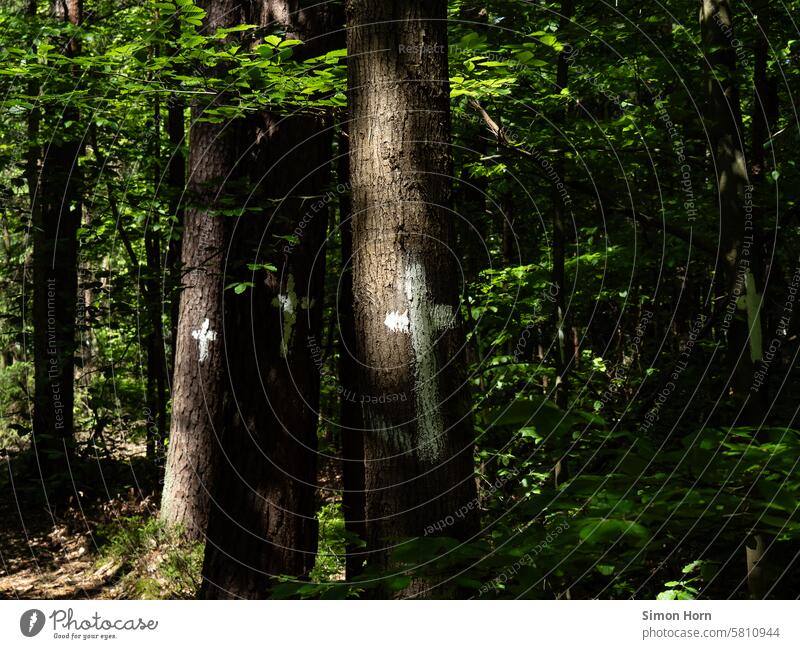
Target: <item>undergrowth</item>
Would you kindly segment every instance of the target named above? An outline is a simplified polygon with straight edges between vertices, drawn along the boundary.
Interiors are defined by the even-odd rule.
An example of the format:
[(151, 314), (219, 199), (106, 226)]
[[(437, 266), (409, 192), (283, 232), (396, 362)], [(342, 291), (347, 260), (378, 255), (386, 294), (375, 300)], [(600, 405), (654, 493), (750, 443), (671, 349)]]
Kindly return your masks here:
[(187, 543), (182, 537), (179, 530), (166, 530), (157, 518), (150, 516), (127, 516), (116, 519), (113, 523), (101, 525), (98, 529), (97, 537), (100, 553), (99, 564), (106, 565), (113, 563), (118, 565), (123, 598), (154, 599), (191, 599), (195, 597), (200, 584), (200, 578), (203, 556), (203, 543)]

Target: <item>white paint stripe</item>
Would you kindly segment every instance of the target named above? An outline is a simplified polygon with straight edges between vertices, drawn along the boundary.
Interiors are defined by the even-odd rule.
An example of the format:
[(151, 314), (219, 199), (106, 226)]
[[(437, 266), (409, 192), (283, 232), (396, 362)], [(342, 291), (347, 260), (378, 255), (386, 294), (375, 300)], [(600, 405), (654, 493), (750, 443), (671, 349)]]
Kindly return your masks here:
[(421, 457), (435, 463), (441, 458), (444, 447), (444, 424), (440, 409), (439, 394), (437, 379), (437, 362), (434, 345), (444, 312), (433, 304), (429, 296), (426, 272), (423, 264), (412, 258), (408, 261), (404, 276), (405, 291), (409, 304), (409, 324), (415, 367), (415, 404), (417, 420), (417, 450)]

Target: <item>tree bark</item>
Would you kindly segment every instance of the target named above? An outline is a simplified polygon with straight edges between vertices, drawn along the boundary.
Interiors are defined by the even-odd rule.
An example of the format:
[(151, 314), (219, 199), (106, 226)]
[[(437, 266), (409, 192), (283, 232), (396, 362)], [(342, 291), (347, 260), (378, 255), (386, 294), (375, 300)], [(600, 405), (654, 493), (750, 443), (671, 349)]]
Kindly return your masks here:
[[(184, 285), (180, 297), (170, 432), (160, 516), (166, 526), (180, 529), (188, 540), (202, 540), (208, 524), (209, 500), (215, 474), (217, 439), (221, 432), (224, 383), (223, 349), (222, 345), (224, 257), (225, 227), (221, 210), (237, 204), (237, 165), (242, 147), (242, 126), (239, 120), (218, 124), (197, 121), (203, 116), (204, 106), (196, 102), (192, 107), (188, 192), (190, 204), (187, 208), (181, 255)], [(205, 30), (209, 33), (243, 23), (238, 0), (207, 0), (198, 4), (207, 11)], [(224, 97), (218, 97), (212, 102), (224, 103)]]
[[(327, 117), (297, 113), (286, 117), (266, 112), (248, 121), (254, 144), (248, 156), (253, 196), (250, 206), (255, 208), (230, 221), (228, 283), (252, 283), (242, 294), (225, 293), (225, 339), (229, 379), (220, 476), (209, 526), (200, 596), (207, 599), (240, 598), (256, 599), (267, 597), (277, 575), (305, 578), (314, 566), (317, 546), (316, 496), (316, 461), (320, 379), (314, 352), (321, 340), (328, 205), (335, 195), (329, 191), (332, 126)], [(288, 38), (302, 38), (305, 43), (294, 52), (300, 59), (328, 51), (331, 13), (319, 4), (264, 0), (253, 23), (282, 28)]]
[[(347, 4), (351, 126), (350, 157), (353, 207), (354, 305), (358, 342), (359, 380), (365, 428), (367, 536), (370, 562), (378, 568), (390, 568), (392, 547), (439, 527), (431, 534), (467, 539), (475, 528), (475, 485), (473, 479), (473, 435), (469, 396), (465, 380), (465, 337), (459, 313), (458, 252), (452, 248), (454, 227), (451, 192), (450, 113), (447, 55), (446, 4), (443, 0), (412, 0), (405, 2), (350, 0)], [(395, 596), (425, 596), (452, 593), (452, 585), (415, 579)]]

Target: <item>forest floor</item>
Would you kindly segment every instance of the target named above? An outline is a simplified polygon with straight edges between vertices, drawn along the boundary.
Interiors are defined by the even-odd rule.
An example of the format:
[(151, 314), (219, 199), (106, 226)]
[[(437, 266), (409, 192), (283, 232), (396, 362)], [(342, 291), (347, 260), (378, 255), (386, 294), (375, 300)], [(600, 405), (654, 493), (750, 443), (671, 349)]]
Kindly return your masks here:
[(45, 494), (40, 477), (31, 468), (30, 454), (24, 450), (8, 454), (0, 460), (4, 465), (0, 480), (0, 599), (111, 599), (123, 596), (118, 576), (122, 563), (103, 554), (98, 531), (130, 516), (146, 515), (153, 508), (152, 479), (142, 480), (148, 473), (145, 467), (144, 448), (131, 444), (115, 448), (113, 456), (80, 459), (71, 477), (74, 484), (81, 485), (80, 489), (65, 487), (72, 495), (56, 509), (52, 496)]
[[(52, 498), (53, 492), (46, 493), (31, 454), (27, 448), (0, 449), (0, 563), (0, 599), (123, 599), (143, 597), (191, 597), (195, 590), (202, 554), (187, 554), (185, 550), (161, 539), (157, 542), (147, 524), (157, 513), (159, 481), (152, 462), (146, 459), (144, 444), (120, 442), (98, 454), (85, 446), (80, 458), (71, 466), (72, 474), (59, 492), (69, 494), (68, 498)], [(328, 580), (344, 579), (343, 541), (337, 491), (342, 488), (341, 462), (324, 460), (320, 467), (320, 555), (318, 568)], [(172, 576), (167, 578), (158, 566), (174, 567)]]

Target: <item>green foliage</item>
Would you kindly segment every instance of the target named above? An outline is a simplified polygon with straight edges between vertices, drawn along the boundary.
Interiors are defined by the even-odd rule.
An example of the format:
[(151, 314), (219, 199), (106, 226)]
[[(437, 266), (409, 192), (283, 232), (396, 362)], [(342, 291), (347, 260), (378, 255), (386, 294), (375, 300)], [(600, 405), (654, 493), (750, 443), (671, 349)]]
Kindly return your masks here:
[(96, 535), (100, 557), (97, 562), (104, 565), (112, 564), (117, 566), (121, 573), (121, 585), (127, 597), (143, 599), (190, 599), (195, 597), (200, 585), (200, 571), (202, 566), (203, 544), (189, 544), (183, 541), (179, 530), (166, 531), (156, 518), (137, 516), (125, 516), (99, 528)]
[(316, 562), (315, 566), (310, 575), (311, 579), (315, 581), (332, 581), (343, 578), (344, 574), (346, 549), (346, 534), (344, 518), (339, 501), (322, 506), (317, 515), (319, 527), (319, 538)]

